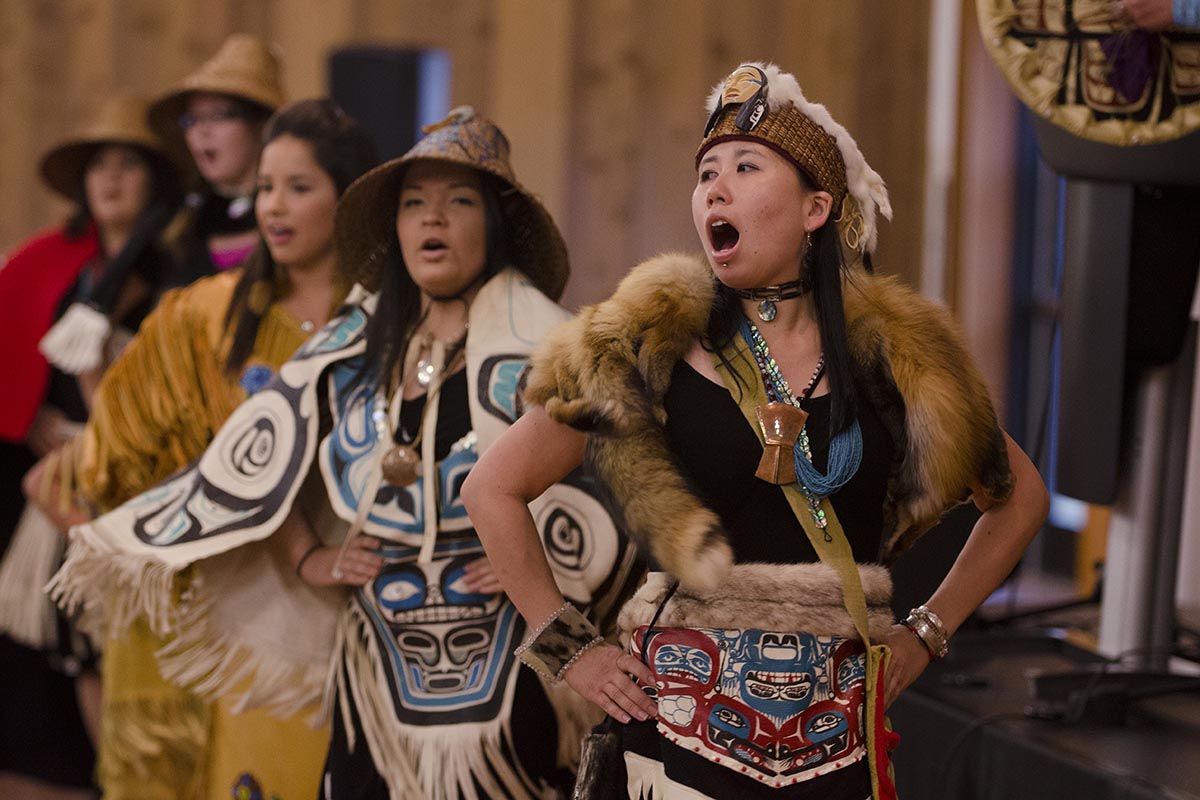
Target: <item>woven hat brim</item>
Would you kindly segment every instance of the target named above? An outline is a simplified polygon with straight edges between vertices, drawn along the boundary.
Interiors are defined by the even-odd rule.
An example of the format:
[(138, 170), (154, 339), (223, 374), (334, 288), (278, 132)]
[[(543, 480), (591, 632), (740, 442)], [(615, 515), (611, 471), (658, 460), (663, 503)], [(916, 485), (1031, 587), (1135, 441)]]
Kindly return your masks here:
[(565, 242), (551, 215), (534, 195), (504, 175), (464, 159), (432, 156), (396, 158), (363, 175), (348, 188), (338, 206), (335, 233), (339, 267), (351, 280), (373, 290), (378, 288), (384, 253), (396, 236), (396, 216), (400, 183), (405, 167), (420, 160), (465, 166), (495, 176), (507, 190), (500, 199), (509, 223), (511, 266), (525, 274), (538, 289), (553, 300), (560, 299), (569, 277), (569, 259)]
[(157, 132), (164, 134), (169, 131), (174, 135), (179, 135), (178, 119), (186, 109), (187, 101), (191, 95), (204, 93), (228, 96), (259, 105), (269, 112), (273, 112), (285, 103), (282, 95), (274, 92), (249, 89), (244, 91), (231, 85), (222, 86), (216, 83), (207, 83), (192, 87), (182, 87), (151, 104), (148, 114), (151, 122)]
[(155, 132), (167, 142), (175, 158), (191, 160), (184, 135), (178, 124), (179, 118), (187, 108), (187, 100), (191, 95), (199, 93), (209, 93), (223, 95), (254, 103), (264, 108), (268, 114), (273, 112), (283, 104), (283, 97), (274, 95), (267, 96), (268, 93), (259, 92), (257, 98), (250, 93), (216, 88), (182, 88), (156, 101), (150, 107), (148, 113), (149, 123)]
[(43, 157), (39, 171), (44, 182), (53, 190), (72, 202), (78, 202), (83, 173), (89, 161), (98, 149), (106, 145), (132, 146), (143, 152), (152, 162), (152, 167), (179, 172), (179, 167), (159, 141), (146, 137), (114, 137), (108, 138), (93, 138), (72, 140), (54, 148)]

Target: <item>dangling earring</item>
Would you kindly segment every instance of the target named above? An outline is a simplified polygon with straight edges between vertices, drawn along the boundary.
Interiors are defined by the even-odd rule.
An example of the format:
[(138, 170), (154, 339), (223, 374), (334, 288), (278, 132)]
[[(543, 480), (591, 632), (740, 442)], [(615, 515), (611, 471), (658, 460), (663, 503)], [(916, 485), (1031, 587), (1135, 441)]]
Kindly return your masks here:
[(801, 272), (812, 271), (815, 255), (813, 248), (813, 240), (811, 231), (806, 231), (805, 248), (802, 258), (802, 265)]

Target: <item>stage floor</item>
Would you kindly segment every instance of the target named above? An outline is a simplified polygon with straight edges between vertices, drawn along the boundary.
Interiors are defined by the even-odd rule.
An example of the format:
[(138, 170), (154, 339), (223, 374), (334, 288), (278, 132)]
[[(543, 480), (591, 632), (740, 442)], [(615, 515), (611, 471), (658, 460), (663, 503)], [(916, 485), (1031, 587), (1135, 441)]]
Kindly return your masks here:
[(1200, 691), (1181, 692), (1135, 701), (1125, 723), (1067, 722), (1054, 716), (1060, 709), (1034, 699), (1032, 677), (1039, 672), (1060, 672), (1083, 669), (1098, 662), (1093, 654), (1054, 637), (1002, 633), (963, 633), (955, 638), (949, 658), (931, 665), (918, 682), (900, 697), (889, 712), (902, 741), (894, 755), (899, 795), (903, 800), (1067, 800), (1099, 798), (1103, 800), (1200, 800)]

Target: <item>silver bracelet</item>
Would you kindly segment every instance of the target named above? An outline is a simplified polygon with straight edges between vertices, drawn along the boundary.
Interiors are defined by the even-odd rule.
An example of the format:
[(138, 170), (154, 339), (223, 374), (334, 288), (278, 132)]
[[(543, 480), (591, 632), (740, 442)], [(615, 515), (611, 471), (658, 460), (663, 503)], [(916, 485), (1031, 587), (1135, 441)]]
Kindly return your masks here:
[(912, 609), (903, 623), (921, 639), (933, 659), (942, 659), (948, 654), (948, 642), (949, 638), (944, 625), (938, 616), (924, 604)]

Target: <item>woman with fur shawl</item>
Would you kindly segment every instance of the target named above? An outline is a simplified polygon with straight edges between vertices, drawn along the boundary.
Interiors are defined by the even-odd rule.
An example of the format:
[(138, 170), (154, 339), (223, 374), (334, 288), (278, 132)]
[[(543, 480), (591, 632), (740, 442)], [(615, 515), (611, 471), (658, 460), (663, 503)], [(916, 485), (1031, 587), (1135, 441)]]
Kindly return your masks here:
[[(793, 77), (770, 65), (743, 64), (714, 90), (697, 166), (692, 215), (708, 261), (664, 255), (634, 269), (611, 298), (556, 330), (536, 355), (525, 394), (532, 408), (480, 459), (462, 493), (499, 580), (534, 632), (517, 651), (528, 666), (564, 682), (609, 713), (608, 731), (619, 740), (629, 796), (841, 798), (895, 797), (886, 758), (893, 741), (882, 712), (946, 647), (954, 632), (1010, 571), (1047, 514), (1047, 492), (1029, 459), (998, 425), (988, 393), (946, 311), (893, 281), (870, 274), (878, 213), (891, 218), (886, 189), (846, 130), (802, 94)], [(586, 459), (621, 509), (626, 527), (656, 570), (621, 613), (622, 648), (607, 644), (556, 590), (525, 504)], [(886, 565), (953, 506), (971, 498), (984, 512), (954, 567), (928, 602), (894, 625), (888, 607), (891, 586)]]

